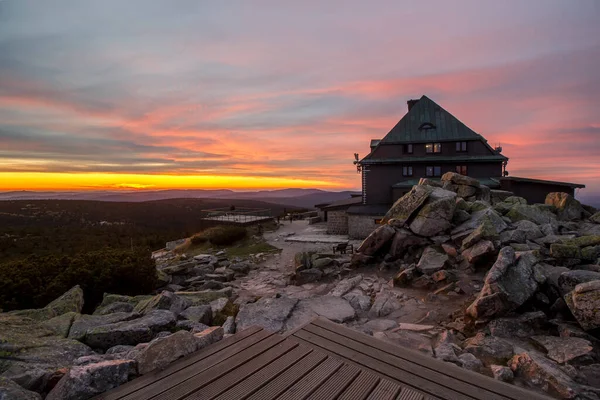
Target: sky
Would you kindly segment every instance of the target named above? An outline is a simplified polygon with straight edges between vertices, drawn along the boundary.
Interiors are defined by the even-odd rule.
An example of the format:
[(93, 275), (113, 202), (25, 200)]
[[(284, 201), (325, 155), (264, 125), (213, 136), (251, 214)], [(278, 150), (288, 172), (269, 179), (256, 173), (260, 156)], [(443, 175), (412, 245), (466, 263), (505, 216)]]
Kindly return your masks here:
[(0, 190), (61, 190), (199, 188), (257, 188), (312, 187), (335, 190), (360, 188), (360, 177), (352, 163), (354, 154), (367, 155), (370, 139), (382, 138), (406, 112), (406, 100), (425, 94), (495, 145), (500, 144), (510, 159), (507, 170), (515, 176), (575, 182), (587, 185), (584, 193), (600, 194), (600, 3), (596, 0), (527, 0), (316, 1), (84, 0), (0, 0)]

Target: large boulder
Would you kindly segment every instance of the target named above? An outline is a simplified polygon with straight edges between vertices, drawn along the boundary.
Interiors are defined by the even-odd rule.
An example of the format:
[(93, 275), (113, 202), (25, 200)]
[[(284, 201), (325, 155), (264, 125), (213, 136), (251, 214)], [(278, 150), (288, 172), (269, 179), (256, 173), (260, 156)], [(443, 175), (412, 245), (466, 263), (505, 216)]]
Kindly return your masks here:
[(168, 331), (174, 328), (176, 323), (176, 318), (174, 314), (167, 310), (155, 310), (149, 312), (140, 318), (128, 321), (124, 321), (111, 324), (98, 326), (87, 330), (83, 342), (94, 348), (107, 349), (116, 345), (134, 345), (152, 340), (159, 332)]
[(413, 248), (419, 248), (424, 246), (430, 243), (428, 239), (418, 236), (417, 236), (408, 230), (403, 228), (397, 230), (392, 240), (390, 248), (388, 253), (392, 257), (396, 259), (402, 258), (406, 252)]
[(538, 225), (531, 221), (527, 220), (522, 220), (514, 223), (517, 231), (523, 232), (526, 240), (534, 240), (544, 236)]
[(116, 313), (104, 315), (81, 315), (73, 321), (69, 331), (68, 338), (83, 341), (87, 331), (95, 327), (117, 323), (117, 322), (128, 321), (139, 318), (141, 314), (133, 313), (116, 312)]
[(283, 297), (279, 298), (260, 298), (257, 302), (245, 304), (241, 306), (235, 320), (237, 332), (254, 325), (260, 326), (267, 330), (274, 332), (281, 332), (285, 322), (298, 302), (298, 299)]
[(45, 400), (84, 400), (114, 388), (128, 381), (131, 376), (135, 375), (135, 362), (131, 360), (116, 360), (112, 361), (105, 361), (89, 365), (73, 367), (62, 378), (47, 396)]
[(408, 221), (425, 202), (434, 188), (434, 187), (426, 185), (416, 185), (407, 193), (395, 202), (383, 218), (382, 222), (386, 223), (393, 219), (398, 226), (403, 224)]
[(488, 240), (484, 240), (477, 243), (471, 247), (463, 251), (462, 254), (465, 259), (469, 264), (474, 265), (484, 261), (485, 260), (493, 259), (493, 255), (495, 254), (495, 248), (492, 242)]
[(416, 215), (410, 224), (410, 230), (416, 234), (421, 236), (430, 237), (434, 236), (450, 228), (456, 205), (456, 193), (440, 188), (434, 188), (429, 195), (428, 199)]
[(591, 271), (587, 270), (570, 270), (562, 273), (558, 278), (558, 288), (561, 296), (564, 296), (575, 289), (575, 287), (579, 284), (596, 280), (600, 280), (600, 272)]
[(212, 307), (209, 305), (203, 305), (199, 306), (193, 306), (188, 308), (179, 314), (181, 315), (179, 316), (191, 321), (198, 322), (208, 325), (211, 323), (213, 314), (212, 311)]
[(384, 317), (402, 307), (402, 305), (398, 297), (394, 292), (387, 290), (381, 290), (376, 296), (372, 306), (368, 313), (370, 318)]
[(373, 255), (379, 251), (384, 245), (386, 245), (396, 232), (392, 226), (388, 225), (382, 225), (374, 230), (361, 244), (357, 250), (361, 254), (369, 256)]
[(341, 323), (354, 319), (356, 316), (356, 311), (345, 298), (330, 296), (319, 296), (300, 300), (297, 304), (290, 316), (285, 325), (285, 330), (293, 329), (319, 316), (326, 318), (334, 322)]
[(197, 350), (197, 339), (192, 333), (185, 331), (179, 331), (168, 336), (156, 339), (151, 342), (140, 351), (136, 353), (133, 359), (137, 362), (139, 375), (143, 375), (155, 369), (162, 369), (172, 362)]
[(540, 284), (544, 283), (545, 278), (537, 268), (537, 257), (531, 252), (520, 253), (518, 257), (512, 247), (504, 247), (500, 251), (496, 261), (485, 277), (484, 286), (473, 303), (467, 308), (466, 313), (474, 319), (485, 319), (502, 315), (519, 307), (535, 294)]
[(216, 290), (187, 291), (183, 291), (175, 292), (176, 295), (185, 299), (189, 301), (189, 306), (206, 305), (219, 298), (225, 297), (232, 298), (233, 290), (230, 286), (222, 289)]
[(29, 318), (38, 321), (44, 321), (69, 312), (81, 313), (84, 304), (83, 291), (78, 284), (50, 303), (45, 307), (41, 309), (21, 310), (10, 312), (10, 314)]
[(547, 357), (562, 365), (566, 363), (572, 364), (579, 359), (587, 358), (587, 360), (593, 360), (592, 355), (594, 350), (591, 343), (583, 338), (571, 337), (541, 336), (533, 336), (531, 339), (547, 353)]
[(417, 265), (417, 270), (423, 274), (427, 274), (429, 275), (433, 273), (446, 268), (449, 261), (449, 257), (442, 249), (432, 246), (428, 246), (424, 251)]
[(177, 315), (190, 306), (191, 302), (184, 297), (179, 296), (172, 292), (168, 291), (164, 291), (149, 299), (138, 303), (134, 309), (134, 312), (145, 314), (155, 310), (168, 310)]
[(25, 389), (13, 381), (6, 378), (0, 377), (0, 400), (40, 400), (42, 399), (41, 395), (35, 392)]
[(335, 287), (329, 292), (329, 296), (339, 297), (343, 296), (350, 291), (357, 285), (362, 281), (363, 277), (360, 274), (350, 278), (346, 278), (337, 283)]
[(578, 220), (583, 219), (586, 214), (589, 215), (583, 208), (580, 202), (575, 199), (569, 194), (561, 192), (552, 192), (547, 195), (545, 199), (545, 204), (556, 207), (558, 218), (562, 220)]
[(578, 284), (573, 291), (565, 295), (565, 300), (573, 315), (584, 330), (592, 330), (600, 327), (600, 280), (597, 280), (579, 284)]
[(495, 232), (499, 234), (509, 227), (499, 214), (491, 208), (486, 209), (474, 212), (469, 219), (452, 230), (451, 233), (453, 239), (461, 242), (473, 232), (481, 226), (487, 223), (494, 228)]
[(0, 355), (0, 376), (11, 379), (27, 390), (43, 392), (51, 379), (57, 371), (70, 366), (76, 358), (93, 354), (93, 350), (78, 341), (55, 336), (55, 332), (48, 328), (29, 319), (14, 315), (0, 314)]
[(528, 220), (534, 222), (539, 225), (549, 223), (556, 224), (556, 215), (547, 209), (538, 205), (533, 205), (515, 204), (506, 215), (511, 221), (515, 222), (523, 220)]
[(465, 341), (464, 351), (473, 354), (487, 366), (495, 364), (505, 364), (514, 354), (514, 348), (510, 343), (502, 339), (495, 337), (486, 335), (481, 332)]
[(68, 312), (58, 316), (46, 321), (42, 322), (41, 325), (53, 331), (55, 335), (65, 338), (67, 338), (69, 334), (71, 327), (75, 320), (79, 319), (81, 316), (81, 314), (74, 312)]

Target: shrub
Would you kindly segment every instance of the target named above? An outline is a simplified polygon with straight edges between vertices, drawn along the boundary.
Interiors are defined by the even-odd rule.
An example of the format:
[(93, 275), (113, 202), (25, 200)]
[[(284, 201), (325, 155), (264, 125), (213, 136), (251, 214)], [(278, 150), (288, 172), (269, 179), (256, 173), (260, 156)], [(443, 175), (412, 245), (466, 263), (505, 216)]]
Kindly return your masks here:
[(190, 238), (191, 244), (196, 245), (198, 245), (206, 243), (208, 240), (207, 236), (203, 233), (197, 233)]
[(235, 226), (219, 226), (210, 228), (203, 233), (207, 237), (211, 244), (219, 246), (225, 246), (234, 244), (236, 242), (245, 238), (247, 234), (247, 230), (243, 227)]
[(104, 292), (129, 295), (146, 294), (150, 292), (156, 287), (157, 279), (155, 264), (147, 251), (108, 250), (88, 252), (70, 256), (53, 255), (49, 256), (31, 256), (25, 259), (0, 264), (0, 308), (5, 310), (28, 308), (40, 308), (61, 295), (75, 285), (79, 284), (84, 291), (84, 311), (92, 311), (101, 300)]

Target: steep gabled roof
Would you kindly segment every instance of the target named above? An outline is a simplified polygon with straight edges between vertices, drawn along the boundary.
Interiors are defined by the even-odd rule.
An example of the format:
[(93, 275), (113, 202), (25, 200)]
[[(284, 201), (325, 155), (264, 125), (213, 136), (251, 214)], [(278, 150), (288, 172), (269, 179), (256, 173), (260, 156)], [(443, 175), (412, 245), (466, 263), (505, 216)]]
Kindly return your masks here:
[(447, 111), (426, 96), (424, 95), (412, 107), (408, 112), (391, 130), (381, 141), (382, 144), (403, 143), (435, 142), (463, 140), (484, 140), (483, 137), (472, 130)]

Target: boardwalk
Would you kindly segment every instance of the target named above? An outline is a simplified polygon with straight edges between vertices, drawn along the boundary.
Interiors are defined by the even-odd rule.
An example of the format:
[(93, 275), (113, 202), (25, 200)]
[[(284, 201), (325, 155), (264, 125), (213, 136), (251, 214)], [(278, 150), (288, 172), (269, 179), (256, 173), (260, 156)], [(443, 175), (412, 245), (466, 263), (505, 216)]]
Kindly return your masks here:
[(159, 399), (182, 400), (243, 400), (295, 399), (346, 400), (362, 399), (375, 400), (423, 400), (427, 399), (472, 400), (548, 400), (547, 397), (473, 373), (409, 350), (386, 343), (322, 319), (317, 319), (285, 336), (271, 333), (257, 327), (247, 329), (172, 364), (165, 370), (152, 372), (95, 398), (109, 400)]

